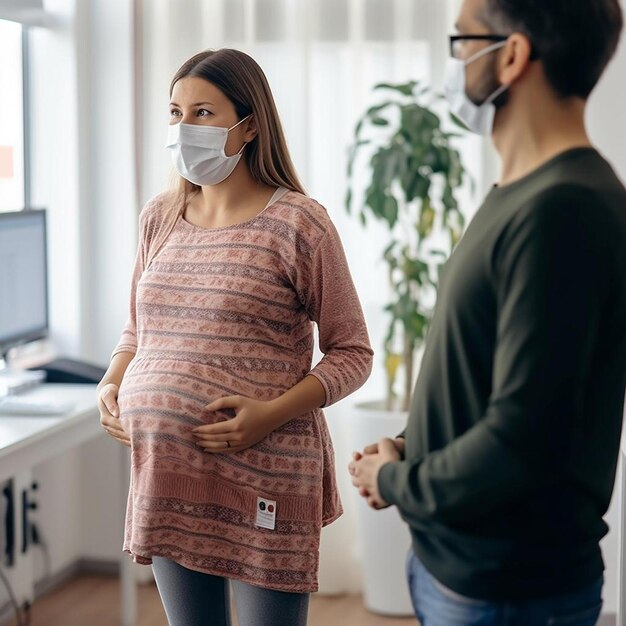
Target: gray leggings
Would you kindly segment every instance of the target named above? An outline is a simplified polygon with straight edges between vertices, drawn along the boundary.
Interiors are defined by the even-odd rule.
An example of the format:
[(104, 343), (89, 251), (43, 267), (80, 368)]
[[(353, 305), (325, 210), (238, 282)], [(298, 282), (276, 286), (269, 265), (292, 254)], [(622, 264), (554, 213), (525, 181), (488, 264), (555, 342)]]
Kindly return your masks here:
[(239, 581), (230, 581), (224, 578), (190, 570), (169, 559), (154, 556), (152, 567), (157, 585), (170, 626), (231, 626), (229, 582), (233, 588), (239, 626), (306, 626), (309, 600), (309, 593), (290, 593), (261, 588)]

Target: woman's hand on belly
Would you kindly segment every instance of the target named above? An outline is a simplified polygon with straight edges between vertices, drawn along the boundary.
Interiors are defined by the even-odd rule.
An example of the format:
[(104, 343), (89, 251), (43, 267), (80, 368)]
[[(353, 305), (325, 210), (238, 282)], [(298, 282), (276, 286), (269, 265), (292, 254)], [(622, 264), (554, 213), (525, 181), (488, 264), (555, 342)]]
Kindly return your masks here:
[(196, 437), (198, 446), (203, 448), (205, 452), (220, 453), (226, 453), (239, 452), (252, 446), (264, 439), (267, 435), (279, 427), (282, 423), (276, 420), (271, 402), (257, 400), (240, 396), (233, 396), (216, 400), (205, 407), (207, 411), (222, 411), (226, 409), (234, 409), (235, 417), (222, 422), (201, 426), (192, 430), (192, 434)]
[(128, 435), (121, 425), (119, 417), (119, 407), (117, 401), (119, 390), (118, 385), (110, 383), (103, 386), (98, 394), (98, 406), (100, 414), (100, 422), (105, 431), (112, 437), (127, 447), (131, 447), (130, 439)]

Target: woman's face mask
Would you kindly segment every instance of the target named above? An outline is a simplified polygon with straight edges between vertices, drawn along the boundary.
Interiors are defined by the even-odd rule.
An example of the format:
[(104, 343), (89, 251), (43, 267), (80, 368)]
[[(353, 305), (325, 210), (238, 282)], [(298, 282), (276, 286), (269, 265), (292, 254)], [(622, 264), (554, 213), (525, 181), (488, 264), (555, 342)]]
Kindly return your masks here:
[(246, 142), (237, 154), (228, 156), (224, 153), (229, 131), (251, 117), (251, 113), (230, 128), (181, 123), (174, 124), (169, 126), (166, 146), (172, 153), (172, 160), (177, 170), (181, 176), (196, 185), (217, 185), (230, 176), (241, 158)]

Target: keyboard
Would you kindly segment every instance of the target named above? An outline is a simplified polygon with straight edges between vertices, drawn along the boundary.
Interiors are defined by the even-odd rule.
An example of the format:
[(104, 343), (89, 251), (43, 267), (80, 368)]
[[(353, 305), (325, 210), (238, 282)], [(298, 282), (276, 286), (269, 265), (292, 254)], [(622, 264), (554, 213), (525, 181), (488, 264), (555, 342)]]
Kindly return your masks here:
[(0, 398), (0, 415), (25, 416), (47, 416), (64, 414), (69, 412), (74, 408), (74, 404), (56, 400), (52, 400), (22, 396), (9, 395)]

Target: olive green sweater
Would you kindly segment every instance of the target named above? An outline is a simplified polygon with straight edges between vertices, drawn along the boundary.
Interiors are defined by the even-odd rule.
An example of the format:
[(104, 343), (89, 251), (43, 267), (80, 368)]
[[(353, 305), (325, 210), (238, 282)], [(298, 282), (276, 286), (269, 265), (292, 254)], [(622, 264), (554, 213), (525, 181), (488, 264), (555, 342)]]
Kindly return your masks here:
[(378, 481), (383, 499), (396, 506), (411, 529), (415, 553), (435, 578), (459, 594), (494, 601), (514, 601), (573, 591), (597, 580), (604, 570), (599, 542), (608, 530), (602, 518), (610, 503), (618, 456), (626, 379), (626, 191), (606, 161), (594, 149), (580, 148), (563, 153), (519, 181), (491, 191), (443, 271), (436, 309), (407, 424), (405, 459), (382, 467)]

